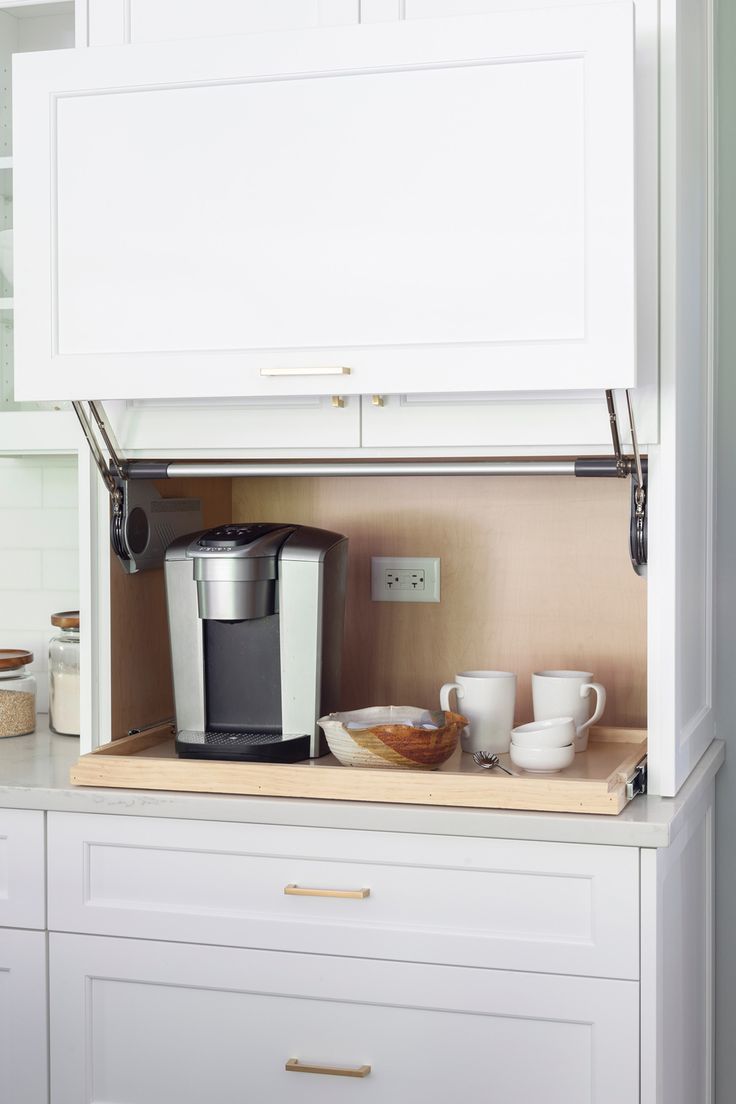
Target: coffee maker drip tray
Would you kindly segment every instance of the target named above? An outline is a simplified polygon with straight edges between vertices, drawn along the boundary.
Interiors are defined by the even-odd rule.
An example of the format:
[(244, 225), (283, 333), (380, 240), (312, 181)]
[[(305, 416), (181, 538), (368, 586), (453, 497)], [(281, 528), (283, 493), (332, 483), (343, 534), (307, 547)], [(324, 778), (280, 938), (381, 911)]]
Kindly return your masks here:
[(232, 761), (295, 762), (308, 759), (310, 755), (310, 737), (305, 734), (284, 734), (280, 732), (246, 731), (239, 732), (213, 731), (202, 732), (183, 730), (178, 732), (176, 739), (176, 752), (181, 757)]

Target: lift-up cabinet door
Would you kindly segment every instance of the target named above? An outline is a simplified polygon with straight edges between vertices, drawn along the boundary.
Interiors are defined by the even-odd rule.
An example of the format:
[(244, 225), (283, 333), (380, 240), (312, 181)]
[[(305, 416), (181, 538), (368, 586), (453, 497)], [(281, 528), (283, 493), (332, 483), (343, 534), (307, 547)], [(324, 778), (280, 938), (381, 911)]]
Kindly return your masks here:
[(16, 390), (19, 398), (156, 398), (209, 396), (580, 389), (631, 385), (635, 382), (633, 112), (633, 14), (631, 4), (612, 4), (321, 29), (20, 57), (14, 71), (16, 206)]

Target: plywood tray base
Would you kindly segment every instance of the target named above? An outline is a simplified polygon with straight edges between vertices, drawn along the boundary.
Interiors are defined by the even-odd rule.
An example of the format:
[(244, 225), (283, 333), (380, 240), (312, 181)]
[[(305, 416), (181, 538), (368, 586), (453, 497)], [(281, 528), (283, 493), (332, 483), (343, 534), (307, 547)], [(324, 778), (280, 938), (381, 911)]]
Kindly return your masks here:
[(505, 755), (500, 758), (504, 765), (518, 773), (516, 777), (477, 767), (470, 756), (458, 752), (437, 771), (342, 767), (332, 756), (297, 764), (237, 763), (178, 759), (170, 732), (160, 729), (125, 737), (80, 758), (69, 776), (74, 785), (266, 796), (420, 804), (425, 805), (606, 814), (618, 814), (628, 802), (625, 784), (647, 752), (645, 730), (600, 728), (593, 730), (588, 751), (577, 756), (572, 766), (556, 774), (536, 775), (518, 771)]

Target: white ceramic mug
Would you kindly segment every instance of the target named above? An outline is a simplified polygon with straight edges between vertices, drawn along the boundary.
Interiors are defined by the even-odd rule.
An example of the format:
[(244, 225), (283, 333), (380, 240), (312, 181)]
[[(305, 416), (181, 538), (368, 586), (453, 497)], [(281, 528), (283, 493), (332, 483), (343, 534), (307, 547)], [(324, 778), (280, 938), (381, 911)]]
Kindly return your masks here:
[[(606, 703), (606, 690), (601, 684), (593, 681), (594, 675), (590, 672), (558, 670), (547, 670), (534, 673), (532, 677), (532, 694), (534, 718), (540, 720), (569, 716), (573, 718), (577, 733), (575, 740), (576, 753), (587, 750), (589, 729), (602, 717)], [(596, 694), (595, 709), (592, 710), (591, 693)]]
[(467, 717), (469, 722), (461, 737), (462, 750), (471, 754), (478, 751), (500, 754), (509, 751), (511, 729), (513, 725), (516, 693), (516, 675), (507, 671), (462, 671), (453, 682), (443, 685), (440, 691), (440, 708), (445, 711), (451, 710), (450, 701), (451, 694), (454, 690), (457, 698), (457, 711)]

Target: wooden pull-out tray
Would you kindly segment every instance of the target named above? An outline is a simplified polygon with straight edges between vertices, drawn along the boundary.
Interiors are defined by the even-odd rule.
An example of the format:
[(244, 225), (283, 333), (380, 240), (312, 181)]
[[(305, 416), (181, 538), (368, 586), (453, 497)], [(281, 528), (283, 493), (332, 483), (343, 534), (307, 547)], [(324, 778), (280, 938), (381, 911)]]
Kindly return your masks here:
[(426, 805), (606, 814), (617, 814), (627, 805), (626, 784), (646, 754), (646, 730), (602, 727), (592, 730), (588, 751), (577, 755), (572, 766), (556, 774), (531, 774), (518, 770), (505, 755), (500, 759), (516, 776), (477, 767), (470, 756), (458, 752), (437, 771), (392, 769), (352, 768), (342, 766), (331, 756), (299, 764), (240, 763), (181, 759), (176, 756), (172, 734), (162, 728), (117, 740), (81, 757), (71, 771), (71, 782), (76, 785), (285, 797), (421, 804)]

